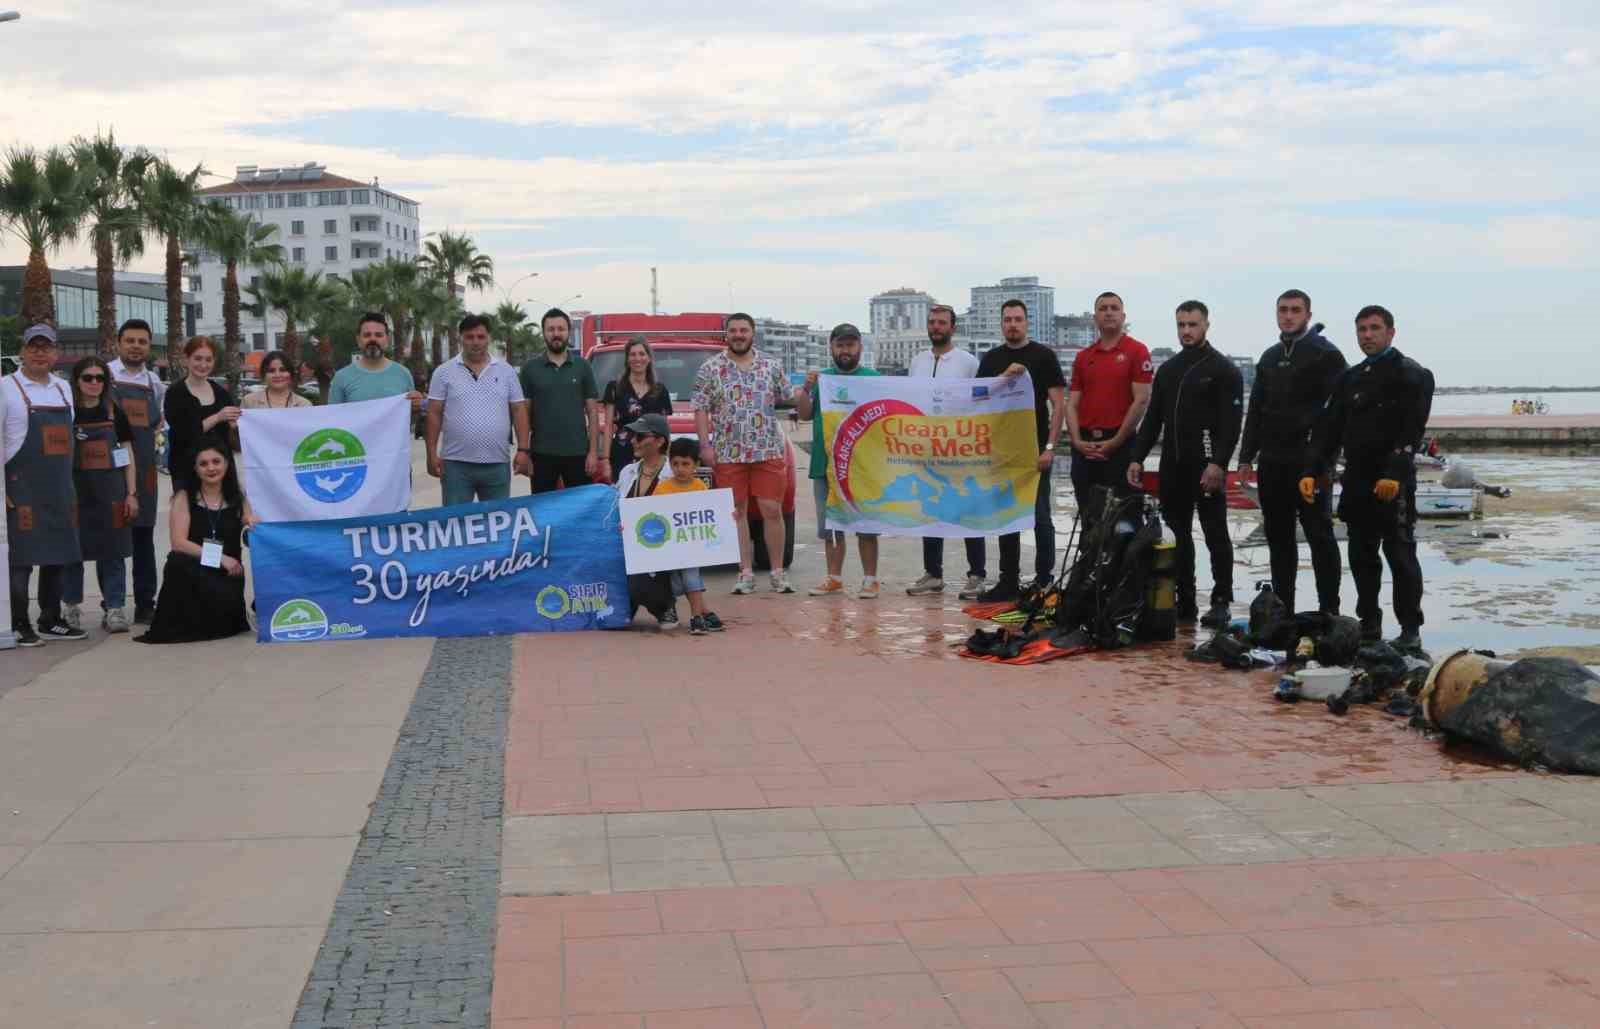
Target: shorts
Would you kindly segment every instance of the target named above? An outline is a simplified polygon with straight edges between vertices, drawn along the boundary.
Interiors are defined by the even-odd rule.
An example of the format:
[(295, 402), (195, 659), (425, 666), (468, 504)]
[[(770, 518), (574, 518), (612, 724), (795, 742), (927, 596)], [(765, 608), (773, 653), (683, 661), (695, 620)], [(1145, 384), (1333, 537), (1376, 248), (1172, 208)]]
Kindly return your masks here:
[(751, 497), (782, 502), (787, 489), (786, 474), (786, 463), (782, 457), (753, 463), (717, 463), (714, 467), (715, 487), (732, 489), (735, 510), (746, 511)]
[[(843, 531), (826, 529), (825, 524), (828, 489), (828, 481), (825, 477), (811, 480), (816, 504), (817, 540), (828, 541), (831, 537), (835, 543), (842, 543), (847, 534)], [(878, 534), (858, 533), (859, 538), (877, 538)]]
[(688, 568), (670, 572), (670, 578), (674, 596), (682, 596), (692, 592), (704, 592), (703, 577), (699, 568)]

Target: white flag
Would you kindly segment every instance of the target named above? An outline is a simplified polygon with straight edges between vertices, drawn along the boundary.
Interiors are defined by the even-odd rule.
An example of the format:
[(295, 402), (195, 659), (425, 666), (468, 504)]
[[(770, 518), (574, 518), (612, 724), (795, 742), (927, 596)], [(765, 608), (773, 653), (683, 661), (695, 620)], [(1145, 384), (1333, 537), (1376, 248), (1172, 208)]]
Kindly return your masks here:
[(407, 509), (410, 499), (411, 401), (403, 395), (384, 399), (315, 407), (243, 410), (238, 422), (245, 490), (253, 509), (262, 521), (307, 521), (389, 514)]

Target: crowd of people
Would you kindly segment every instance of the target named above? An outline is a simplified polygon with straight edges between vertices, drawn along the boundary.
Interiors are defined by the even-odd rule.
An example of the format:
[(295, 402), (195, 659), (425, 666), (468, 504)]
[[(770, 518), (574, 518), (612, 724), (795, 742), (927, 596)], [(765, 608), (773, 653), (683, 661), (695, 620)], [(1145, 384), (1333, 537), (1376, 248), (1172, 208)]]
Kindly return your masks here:
[[(1298, 524), (1310, 547), (1320, 611), (1339, 613), (1341, 568), (1332, 526), (1333, 471), (1341, 454), (1346, 461), (1340, 502), (1364, 635), (1380, 636), (1382, 561), (1389, 561), (1401, 644), (1420, 644), (1422, 579), (1416, 556), (1413, 452), (1421, 443), (1434, 390), (1431, 373), (1393, 348), (1394, 316), (1381, 306), (1363, 307), (1354, 322), (1363, 360), (1352, 367), (1313, 321), (1309, 295), (1290, 289), (1277, 300), (1279, 339), (1261, 355), (1247, 407), (1240, 370), (1210, 344), (1207, 305), (1187, 300), (1174, 312), (1181, 353), (1155, 370), (1147, 346), (1127, 333), (1123, 300), (1109, 291), (1094, 300), (1098, 341), (1078, 352), (1067, 377), (1054, 350), (1030, 339), (1027, 307), (1018, 299), (1001, 306), (1002, 342), (979, 357), (955, 347), (957, 314), (946, 304), (929, 309), (929, 348), (915, 357), (908, 374), (925, 378), (1028, 377), (1033, 389), (1038, 472), (1032, 581), (1023, 582), (1020, 532), (998, 536), (998, 577), (989, 580), (985, 539), (968, 537), (961, 600), (1011, 602), (1054, 578), (1057, 554), (1051, 488), (1057, 445), (1065, 436), (1080, 519), (1091, 520), (1093, 490), (1153, 490), (1178, 545), (1178, 617), (1216, 627), (1230, 618), (1233, 556), (1224, 513), (1230, 465), (1238, 448), (1237, 476), (1257, 483), (1276, 593), (1294, 610)], [(288, 357), (273, 351), (260, 363), (264, 387), (239, 401), (211, 376), (219, 354), (213, 340), (197, 335), (183, 346), (185, 377), (168, 388), (150, 367), (151, 329), (135, 318), (120, 327), (116, 361), (84, 358), (64, 382), (52, 372), (59, 354), (54, 329), (37, 324), (24, 332), (21, 368), (1, 386), (13, 627), (20, 645), (82, 639), (83, 563), (95, 562), (105, 631), (128, 632), (126, 560), (133, 563), (133, 625), (150, 626), (140, 640), (155, 643), (217, 638), (248, 630), (241, 549), (254, 516), (235, 470), (240, 410), (304, 407)], [(750, 515), (759, 515), (773, 592), (795, 592), (783, 563), (789, 446), (778, 413), (785, 408), (814, 423), (809, 469), (826, 569), (810, 596), (844, 595), (847, 534), (826, 528), (827, 476), (820, 403), (821, 376), (876, 375), (862, 364), (862, 333), (846, 322), (830, 332), (830, 365), (792, 388), (780, 362), (757, 350), (754, 318), (740, 312), (725, 320), (726, 348), (700, 367), (692, 393), (696, 439), (671, 439), (672, 400), (656, 377), (650, 344), (641, 336), (628, 342), (619, 378), (598, 389), (592, 366), (571, 348), (571, 318), (554, 308), (540, 321), (546, 350), (516, 369), (490, 352), (490, 324), (477, 315), (460, 322), (460, 354), (433, 371), (424, 396), (407, 368), (389, 358), (389, 325), (380, 313), (359, 323), (356, 357), (332, 378), (330, 404), (405, 396), (425, 419), (426, 465), (448, 505), (508, 498), (513, 475), (526, 475), (533, 494), (600, 481), (631, 497), (703, 489), (700, 466), (733, 495), (741, 561), (732, 593), (756, 591)], [(676, 598), (688, 599), (691, 634), (721, 631), (698, 569), (630, 582), (664, 626), (677, 625)], [(158, 580), (155, 558), (157, 431), (164, 425), (171, 450), (170, 554)], [(905, 592), (922, 597), (944, 592), (944, 539), (922, 540), (922, 574)], [(879, 538), (858, 533), (859, 599), (880, 597)], [(1208, 609), (1199, 612), (1192, 531), (1198, 518), (1213, 570)], [(1161, 461), (1153, 487), (1143, 465), (1159, 443)], [(38, 620), (30, 620), (30, 583), (38, 569)]]

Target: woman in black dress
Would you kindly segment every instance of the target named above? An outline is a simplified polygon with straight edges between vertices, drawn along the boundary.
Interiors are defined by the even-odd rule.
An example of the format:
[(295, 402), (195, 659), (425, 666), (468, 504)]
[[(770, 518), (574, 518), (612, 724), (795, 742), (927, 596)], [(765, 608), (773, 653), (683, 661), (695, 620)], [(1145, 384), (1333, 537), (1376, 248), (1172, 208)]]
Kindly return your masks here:
[(184, 489), (192, 468), (191, 452), (203, 435), (214, 432), (223, 437), (236, 422), (241, 412), (230, 392), (209, 378), (216, 364), (218, 352), (215, 342), (208, 336), (194, 336), (185, 345), (187, 376), (167, 391), (164, 404), (174, 492)]
[(633, 436), (625, 427), (648, 412), (670, 417), (673, 409), (671, 397), (665, 386), (655, 380), (651, 347), (643, 336), (633, 336), (624, 350), (624, 373), (606, 387), (603, 398), (608, 413), (602, 451), (606, 459), (605, 476), (614, 484), (620, 471), (634, 460)]
[(172, 546), (164, 569), (155, 614), (148, 632), (136, 641), (146, 643), (179, 643), (226, 638), (250, 630), (244, 596), (245, 579), (242, 563), (242, 531), (257, 521), (241, 491), (227, 441), (219, 436), (205, 436), (198, 441), (184, 479), (195, 484), (175, 493), (169, 518)]

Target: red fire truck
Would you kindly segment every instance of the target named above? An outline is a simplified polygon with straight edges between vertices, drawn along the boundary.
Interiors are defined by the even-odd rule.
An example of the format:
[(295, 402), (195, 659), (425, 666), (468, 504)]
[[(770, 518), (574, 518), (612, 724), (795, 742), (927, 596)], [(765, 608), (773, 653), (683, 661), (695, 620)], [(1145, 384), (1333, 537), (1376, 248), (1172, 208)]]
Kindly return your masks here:
[[(625, 374), (624, 353), (628, 341), (635, 336), (644, 336), (651, 348), (656, 379), (666, 387), (673, 402), (673, 413), (668, 419), (673, 438), (696, 436), (694, 414), (690, 403), (696, 375), (705, 361), (725, 348), (724, 314), (716, 313), (686, 313), (674, 315), (653, 315), (642, 313), (591, 314), (582, 319), (581, 353), (591, 364), (596, 382), (601, 392)], [(787, 488), (783, 503), (783, 514), (787, 535), (783, 566), (789, 567), (793, 560), (796, 480), (793, 449), (786, 450)], [(752, 503), (748, 516), (756, 569), (770, 569), (759, 514)], [(602, 404), (603, 415), (609, 419), (611, 411)], [(701, 470), (709, 479), (710, 469)]]

